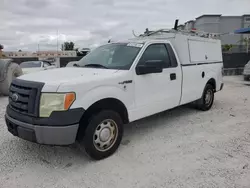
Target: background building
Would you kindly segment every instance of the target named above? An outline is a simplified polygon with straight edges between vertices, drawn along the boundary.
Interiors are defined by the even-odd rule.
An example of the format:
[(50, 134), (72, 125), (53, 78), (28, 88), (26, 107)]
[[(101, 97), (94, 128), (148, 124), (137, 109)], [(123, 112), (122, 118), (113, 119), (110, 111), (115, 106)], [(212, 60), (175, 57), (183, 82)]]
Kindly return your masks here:
[(5, 51), (3, 52), (6, 57), (14, 58), (15, 57), (36, 57), (40, 58), (59, 57), (75, 57), (77, 56), (76, 51), (47, 51), (31, 52), (27, 52), (23, 51), (21, 52), (9, 51)]
[(195, 29), (207, 32), (225, 34), (221, 36), (222, 45), (229, 44), (233, 44), (234, 48), (244, 52), (246, 45), (243, 39), (248, 36), (244, 35), (238, 35), (240, 34), (234, 35), (228, 33), (232, 33), (237, 29), (250, 27), (250, 14), (248, 15), (236, 16), (223, 16), (219, 14), (217, 15), (203, 15), (198, 17), (194, 20), (191, 20), (185, 23), (183, 28), (186, 30), (190, 30), (193, 28), (197, 28)]
[(15, 57), (34, 57), (35, 56), (34, 53), (30, 52), (24, 52), (10, 51), (4, 51), (3, 54), (7, 57), (12, 57), (10, 58)]
[(76, 51), (38, 51), (40, 52), (36, 52), (35, 55), (38, 57), (76, 57), (77, 53), (76, 55)]

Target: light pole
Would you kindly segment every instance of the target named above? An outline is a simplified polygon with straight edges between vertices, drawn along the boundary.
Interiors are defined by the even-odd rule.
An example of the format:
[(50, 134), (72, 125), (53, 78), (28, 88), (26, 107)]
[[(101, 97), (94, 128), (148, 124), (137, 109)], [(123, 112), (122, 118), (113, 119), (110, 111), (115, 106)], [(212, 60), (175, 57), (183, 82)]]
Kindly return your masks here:
[[(249, 51), (249, 43), (250, 37), (249, 39), (249, 34), (247, 34), (247, 39), (246, 37), (247, 41), (247, 54)], [(247, 27), (250, 28), (250, 25)]]
[(58, 56), (59, 48), (58, 44), (59, 45), (58, 37), (59, 33), (58, 35), (58, 28), (57, 30), (57, 58)]

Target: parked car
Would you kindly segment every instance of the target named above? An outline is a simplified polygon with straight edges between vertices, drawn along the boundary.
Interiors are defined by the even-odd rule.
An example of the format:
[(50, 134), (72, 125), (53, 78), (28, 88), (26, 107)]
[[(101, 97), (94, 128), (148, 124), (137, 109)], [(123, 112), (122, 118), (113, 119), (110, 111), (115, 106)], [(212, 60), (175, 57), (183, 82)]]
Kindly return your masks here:
[(103, 45), (97, 48), (77, 62), (77, 67), (71, 67), (39, 72), (35, 74), (24, 75), (13, 81), (10, 90), (12, 94), (5, 115), (9, 132), (23, 139), (41, 144), (56, 145), (68, 145), (77, 141), (93, 159), (102, 159), (113, 154), (119, 146), (123, 135), (123, 125), (148, 116), (182, 105), (193, 102), (198, 109), (206, 111), (212, 107), (214, 100), (214, 93), (221, 90), (223, 86), (222, 72), (223, 64), (220, 40), (190, 35), (175, 31), (162, 34), (155, 33), (150, 36), (143, 36), (125, 41)]
[(67, 63), (66, 67), (73, 67), (77, 66), (77, 62), (79, 61), (69, 61), (71, 62)]
[(243, 73), (244, 79), (246, 81), (250, 80), (250, 59), (246, 65), (245, 65)]
[(56, 66), (51, 64), (50, 62), (44, 61), (26, 61), (28, 62), (23, 62), (20, 64), (20, 68), (21, 67), (24, 74), (35, 72), (43, 71), (45, 70), (52, 69), (56, 68)]

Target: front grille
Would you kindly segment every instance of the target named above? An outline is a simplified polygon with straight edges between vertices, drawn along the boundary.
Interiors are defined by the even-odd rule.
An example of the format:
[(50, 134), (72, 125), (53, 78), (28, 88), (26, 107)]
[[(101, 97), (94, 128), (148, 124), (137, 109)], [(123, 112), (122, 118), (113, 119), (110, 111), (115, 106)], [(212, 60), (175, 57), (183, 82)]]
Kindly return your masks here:
[(10, 86), (9, 99), (9, 104), (12, 109), (23, 114), (25, 114), (33, 116), (38, 116), (39, 109), (39, 102), (40, 98), (41, 90), (44, 84), (39, 82), (34, 82), (17, 79), (14, 79)]

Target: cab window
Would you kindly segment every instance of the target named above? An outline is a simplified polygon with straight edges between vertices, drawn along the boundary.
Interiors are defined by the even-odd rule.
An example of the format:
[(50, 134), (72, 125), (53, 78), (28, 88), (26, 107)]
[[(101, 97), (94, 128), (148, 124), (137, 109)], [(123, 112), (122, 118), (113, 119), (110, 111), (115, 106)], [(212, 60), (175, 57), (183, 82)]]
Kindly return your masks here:
[(169, 54), (165, 45), (166, 44), (153, 44), (149, 46), (148, 46), (144, 53), (143, 54), (139, 62), (140, 65), (144, 64), (148, 61), (156, 61), (163, 62), (163, 68), (166, 68), (171, 67), (171, 63)]

